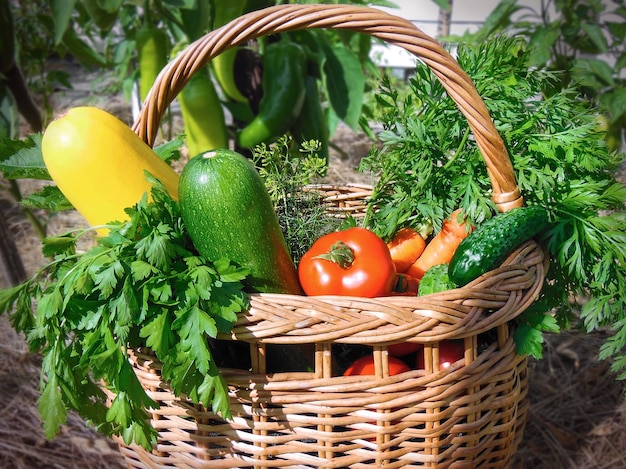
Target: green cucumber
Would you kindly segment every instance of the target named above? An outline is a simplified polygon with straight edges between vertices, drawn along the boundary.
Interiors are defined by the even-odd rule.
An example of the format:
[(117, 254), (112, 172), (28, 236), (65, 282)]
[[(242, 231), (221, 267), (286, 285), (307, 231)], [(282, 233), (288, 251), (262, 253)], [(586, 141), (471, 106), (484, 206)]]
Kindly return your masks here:
[(543, 207), (537, 206), (515, 208), (504, 213), (498, 214), (480, 226), (459, 244), (449, 264), (449, 277), (457, 286), (463, 286), (487, 272), (499, 266), (513, 250), (545, 229), (549, 223), (548, 213)]
[(179, 183), (179, 200), (183, 221), (196, 248), (201, 255), (210, 260), (226, 258), (240, 266), (248, 268), (250, 272), (245, 283), (248, 292), (268, 292), (298, 294), (302, 293), (295, 266), (290, 254), (273, 206), (264, 183), (251, 161), (238, 153), (223, 148), (195, 156), (184, 166)]

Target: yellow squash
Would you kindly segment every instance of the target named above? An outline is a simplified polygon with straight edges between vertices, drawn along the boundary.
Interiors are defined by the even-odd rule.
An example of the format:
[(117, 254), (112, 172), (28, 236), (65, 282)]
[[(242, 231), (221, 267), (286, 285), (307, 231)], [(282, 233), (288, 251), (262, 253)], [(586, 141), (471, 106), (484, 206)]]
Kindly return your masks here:
[(151, 185), (146, 179), (144, 171), (148, 171), (163, 183), (171, 196), (177, 199), (179, 175), (166, 163), (123, 122), (111, 114), (98, 108), (85, 106), (72, 108), (52, 122), (45, 131), (42, 140), (42, 153), (45, 164), (53, 180), (67, 198), (91, 226), (99, 226), (112, 221), (121, 221), (129, 218), (123, 209), (135, 205), (146, 192), (150, 193)]

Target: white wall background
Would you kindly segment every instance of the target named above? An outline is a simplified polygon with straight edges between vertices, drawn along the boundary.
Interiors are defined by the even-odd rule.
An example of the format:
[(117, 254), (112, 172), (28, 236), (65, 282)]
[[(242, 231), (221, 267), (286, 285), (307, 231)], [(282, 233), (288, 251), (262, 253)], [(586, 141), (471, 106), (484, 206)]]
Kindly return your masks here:
[[(476, 31), (491, 12), (495, 9), (499, 2), (498, 0), (454, 0), (452, 10), (450, 34), (460, 35), (467, 31)], [(433, 0), (391, 0), (400, 8), (388, 8), (376, 7), (382, 10), (409, 20), (430, 36), (436, 37), (439, 8)], [(384, 66), (395, 68), (413, 68), (416, 59), (409, 53), (400, 48), (392, 46), (375, 46), (373, 52), (376, 62)], [(540, 11), (541, 0), (519, 0), (518, 5)]]
[[(499, 0), (454, 0), (452, 10), (452, 34), (459, 34), (463, 32), (467, 29), (473, 29), (482, 23), (489, 14), (498, 4)], [(379, 8), (385, 11), (402, 17), (411, 20), (428, 34), (435, 34), (438, 15), (438, 7), (433, 0), (391, 0), (400, 8)], [(539, 10), (541, 2), (541, 0), (519, 0), (518, 5)]]

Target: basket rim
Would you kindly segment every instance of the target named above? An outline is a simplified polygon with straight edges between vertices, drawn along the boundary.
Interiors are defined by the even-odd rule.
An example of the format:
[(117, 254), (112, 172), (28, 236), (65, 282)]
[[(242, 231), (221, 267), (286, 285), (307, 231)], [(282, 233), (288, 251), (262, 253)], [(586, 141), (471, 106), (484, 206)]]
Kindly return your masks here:
[(463, 287), (422, 296), (395, 296), (372, 298), (341, 296), (306, 296), (276, 293), (249, 293), (249, 308), (238, 314), (231, 332), (217, 335), (219, 339), (240, 340), (251, 343), (290, 344), (337, 343), (382, 346), (403, 342), (430, 344), (442, 341), (476, 336), (504, 325), (516, 318), (534, 302), (541, 290), (549, 264), (549, 258), (540, 244), (534, 240), (529, 240), (512, 252), (502, 265), (486, 273)]

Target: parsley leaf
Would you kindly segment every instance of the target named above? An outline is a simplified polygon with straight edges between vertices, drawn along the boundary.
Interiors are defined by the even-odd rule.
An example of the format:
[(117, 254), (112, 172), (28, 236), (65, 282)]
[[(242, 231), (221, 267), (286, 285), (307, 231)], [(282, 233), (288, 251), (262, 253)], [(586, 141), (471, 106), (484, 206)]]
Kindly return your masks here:
[(39, 401), (38, 408), (44, 422), (44, 434), (49, 438), (54, 437), (58, 432), (61, 426), (67, 420), (67, 410), (63, 402), (62, 395), (59, 389), (56, 376), (53, 373), (49, 378), (48, 382), (44, 386)]
[[(42, 353), (42, 390), (39, 405), (47, 437), (53, 437), (65, 422), (68, 410), (75, 410), (103, 433), (120, 435), (126, 443), (136, 443), (148, 449), (156, 442), (156, 430), (151, 426), (148, 411), (158, 405), (146, 393), (134, 372), (125, 350), (148, 347), (163, 364), (163, 378), (177, 395), (185, 395), (195, 403), (208, 406), (225, 416), (230, 416), (227, 386), (213, 360), (207, 341), (221, 332), (228, 332), (247, 303), (242, 281), (249, 271), (233, 265), (225, 258), (211, 263), (196, 252), (181, 220), (178, 203), (170, 197), (161, 183), (150, 177), (153, 187), (149, 199), (146, 194), (135, 206), (127, 210), (130, 220), (108, 224), (109, 235), (97, 238), (97, 244), (83, 253), (76, 253), (76, 240), (90, 230), (83, 230), (44, 239), (44, 252), (53, 259), (30, 279), (20, 285), (0, 292), (0, 312), (8, 313), (15, 329), (24, 332), (32, 350)], [(109, 407), (101, 385), (103, 381), (114, 397)]]

